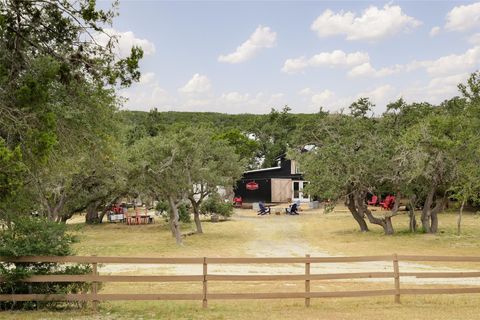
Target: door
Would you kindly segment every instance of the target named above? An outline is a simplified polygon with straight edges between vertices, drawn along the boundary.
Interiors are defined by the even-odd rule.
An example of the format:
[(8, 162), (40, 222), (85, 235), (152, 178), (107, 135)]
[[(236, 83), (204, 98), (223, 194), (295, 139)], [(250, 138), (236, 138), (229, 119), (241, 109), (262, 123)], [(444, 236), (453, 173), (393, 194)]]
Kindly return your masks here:
[(293, 181), (292, 184), (293, 201), (309, 202), (311, 200), (310, 199), (309, 195), (304, 192), (304, 187), (308, 186), (308, 181)]
[(271, 179), (271, 201), (274, 202), (290, 202), (292, 198), (292, 193), (291, 180), (289, 179)]

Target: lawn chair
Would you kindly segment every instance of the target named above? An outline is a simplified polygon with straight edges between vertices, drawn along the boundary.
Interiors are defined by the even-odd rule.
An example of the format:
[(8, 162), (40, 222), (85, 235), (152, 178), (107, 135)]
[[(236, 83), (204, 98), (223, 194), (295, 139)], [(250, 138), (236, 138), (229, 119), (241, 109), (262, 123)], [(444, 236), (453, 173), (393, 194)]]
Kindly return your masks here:
[(233, 199), (233, 203), (234, 207), (242, 207), (243, 203), (243, 200), (241, 196), (237, 196), (239, 197), (234, 197)]
[(259, 206), (260, 210), (258, 211), (257, 215), (261, 215), (270, 214), (270, 207), (266, 207), (263, 202), (259, 202)]
[(395, 202), (395, 197), (391, 195), (387, 195), (383, 202), (380, 202), (380, 206), (381, 206), (383, 210), (390, 210), (392, 209)]
[(375, 195), (373, 195), (370, 201), (367, 202), (368, 205), (376, 206), (378, 202), (378, 197)]
[(294, 215), (299, 215), (298, 210), (298, 205), (297, 203), (293, 203), (293, 204), (288, 207), (290, 208), (285, 208), (287, 214)]

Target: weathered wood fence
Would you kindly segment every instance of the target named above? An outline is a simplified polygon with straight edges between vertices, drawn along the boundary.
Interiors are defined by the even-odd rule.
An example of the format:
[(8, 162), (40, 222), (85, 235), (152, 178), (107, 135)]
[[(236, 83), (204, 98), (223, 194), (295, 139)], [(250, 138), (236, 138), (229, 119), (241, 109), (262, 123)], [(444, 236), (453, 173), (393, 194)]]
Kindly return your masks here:
[[(70, 256), (63, 257), (45, 256), (33, 256), (14, 258), (0, 257), (0, 262), (41, 262), (64, 263), (79, 263), (92, 265), (92, 275), (36, 275), (21, 281), (42, 283), (49, 282), (84, 282), (93, 283), (91, 292), (75, 294), (0, 294), (0, 301), (90, 301), (96, 310), (99, 301), (132, 300), (199, 300), (203, 301), (203, 307), (207, 307), (210, 300), (241, 299), (279, 299), (294, 298), (305, 299), (305, 305), (309, 307), (311, 298), (344, 297), (393, 296), (395, 302), (399, 304), (401, 295), (455, 294), (480, 293), (480, 286), (433, 288), (401, 288), (401, 277), (434, 278), (480, 278), (480, 272), (400, 272), (399, 261), (432, 262), (480, 262), (480, 256), (430, 256), (400, 255), (394, 254), (383, 256), (329, 257), (296, 257), (278, 258), (274, 257), (262, 258), (160, 258), (125, 257)], [(98, 284), (109, 282), (130, 282), (134, 283), (145, 282), (198, 282), (203, 284), (203, 292), (196, 294), (165, 293), (157, 294), (103, 294), (98, 292)], [(305, 281), (305, 288), (303, 292), (230, 293), (208, 293), (208, 281)], [(166, 264), (173, 265), (194, 264), (203, 266), (203, 273), (196, 275), (100, 275), (98, 271), (98, 264)], [(213, 264), (305, 264), (305, 272), (301, 274), (249, 275), (219, 274), (209, 274), (208, 266)], [(344, 291), (314, 292), (310, 290), (312, 281), (321, 280), (344, 279), (380, 279), (392, 278), (392, 289)], [(311, 264), (336, 263), (373, 262), (375, 261), (391, 262), (393, 271), (315, 274), (311, 273)]]

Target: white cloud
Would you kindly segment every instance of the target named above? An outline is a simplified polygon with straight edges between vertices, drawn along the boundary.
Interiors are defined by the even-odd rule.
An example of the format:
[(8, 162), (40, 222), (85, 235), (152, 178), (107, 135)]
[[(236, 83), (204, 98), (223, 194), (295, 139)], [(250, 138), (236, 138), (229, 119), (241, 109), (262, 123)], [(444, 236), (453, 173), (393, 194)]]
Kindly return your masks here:
[(221, 100), (227, 103), (242, 103), (248, 101), (248, 100), (250, 97), (250, 95), (248, 94), (242, 94), (238, 92), (234, 91), (236, 92), (231, 92), (222, 94), (220, 98), (220, 100)]
[(312, 95), (311, 100), (315, 105), (321, 106), (325, 105), (329, 105), (332, 103), (335, 96), (334, 92), (331, 91), (327, 89)]
[(299, 91), (298, 94), (303, 95), (309, 95), (313, 94), (313, 90), (311, 88), (307, 87), (308, 88), (305, 88)]
[(362, 97), (368, 97), (373, 103), (377, 105), (377, 110), (383, 108), (387, 104), (394, 99), (395, 89), (394, 87), (388, 84), (384, 84), (369, 91), (362, 92), (356, 95), (355, 100)]
[(260, 25), (244, 43), (237, 47), (235, 52), (225, 55), (220, 55), (217, 60), (221, 62), (232, 63), (240, 63), (248, 60), (254, 57), (261, 49), (274, 47), (276, 43), (276, 33), (272, 31), (269, 27), (265, 27)]
[(175, 100), (166, 90), (162, 88), (158, 81), (155, 74), (151, 72), (143, 73), (140, 79), (140, 82), (120, 91), (121, 96), (127, 99), (124, 108), (131, 110), (136, 110), (147, 111), (153, 108), (157, 108), (160, 110), (165, 110), (165, 108), (175, 103)]
[(101, 45), (106, 45), (108, 42), (110, 37), (116, 37), (118, 42), (116, 46), (117, 54), (122, 58), (129, 56), (133, 46), (137, 46), (142, 48), (145, 56), (151, 55), (155, 53), (155, 45), (149, 40), (136, 37), (132, 31), (121, 32), (110, 28), (104, 29), (104, 33), (98, 33), (94, 35), (95, 40)]
[(323, 66), (321, 65), (330, 66), (348, 66), (357, 65), (364, 62), (369, 60), (369, 54), (361, 52), (356, 52), (348, 54), (340, 50), (336, 50), (330, 53), (328, 52), (323, 52), (314, 56), (310, 60), (310, 64), (313, 66)]
[(430, 60), (412, 61), (406, 64), (398, 64), (378, 69), (376, 69), (368, 62), (363, 63), (352, 68), (348, 73), (348, 77), (382, 77), (403, 72), (409, 72), (421, 69), (423, 69), (430, 75), (435, 77), (441, 75), (445, 75), (446, 76), (466, 72), (472, 72), (479, 68), (480, 68), (480, 44), (479, 46), (475, 46), (460, 54), (452, 54), (435, 59)]
[(480, 33), (477, 33), (472, 35), (468, 38), (468, 42), (474, 45), (480, 46)]
[(283, 68), (282, 66), (282, 71), (288, 73), (295, 73), (301, 71), (309, 66), (309, 61), (304, 57), (298, 57), (300, 58), (287, 59), (285, 62)]
[(430, 36), (433, 37), (437, 35), (438, 35), (441, 30), (442, 29), (438, 26), (436, 26), (432, 28), (429, 33)]
[(480, 28), (480, 2), (467, 5), (455, 6), (447, 15), (445, 29), (451, 31), (464, 31), (476, 28)]
[(211, 84), (210, 81), (207, 76), (196, 73), (192, 77), (183, 87), (179, 88), (179, 92), (189, 94), (199, 94), (209, 92), (211, 88)]
[(390, 75), (401, 72), (405, 68), (401, 65), (396, 65), (389, 67), (385, 67), (378, 70), (371, 66), (370, 62), (366, 62), (353, 68), (348, 72), (348, 76), (353, 78), (354, 77), (382, 77)]
[(142, 73), (140, 79), (139, 83), (142, 84), (148, 84), (153, 82), (155, 78), (155, 74), (152, 72), (145, 72), (147, 73)]
[(388, 4), (379, 9), (375, 6), (371, 6), (363, 11), (362, 15), (358, 16), (354, 13), (349, 11), (336, 13), (330, 10), (325, 11), (312, 23), (311, 28), (314, 31), (321, 37), (325, 37), (335, 35), (346, 35), (346, 40), (378, 40), (419, 26), (421, 22), (405, 14), (399, 6), (393, 6)]
[(457, 85), (465, 81), (468, 77), (469, 73), (459, 73), (453, 75), (436, 77), (429, 80), (428, 84), (424, 85), (414, 85), (403, 90), (403, 95), (407, 101), (426, 101), (432, 103), (439, 103), (458, 94)]
[(352, 103), (362, 97), (367, 97), (375, 104), (374, 113), (379, 114), (385, 110), (385, 106), (392, 100), (396, 99), (395, 88), (389, 84), (385, 84), (372, 89), (372, 90), (360, 92), (353, 95), (342, 96), (328, 89), (316, 92), (311, 89), (303, 94), (309, 98), (311, 104), (309, 109), (313, 111), (321, 107), (326, 111), (333, 112), (341, 112), (347, 108)]
[(369, 61), (369, 54), (362, 52), (356, 52), (347, 54), (341, 50), (335, 50), (331, 52), (322, 52), (318, 54), (313, 56), (307, 60), (305, 57), (301, 57), (292, 59), (287, 59), (282, 67), (282, 71), (288, 73), (295, 73), (303, 70), (308, 67), (319, 67), (323, 66), (332, 67), (349, 67), (358, 65)]
[(428, 73), (435, 76), (442, 75), (446, 75), (457, 74), (463, 71), (464, 72), (468, 71), (471, 72), (480, 67), (480, 46), (476, 46), (461, 54), (453, 54), (441, 57), (435, 60), (429, 60), (420, 62), (421, 66), (425, 67)]

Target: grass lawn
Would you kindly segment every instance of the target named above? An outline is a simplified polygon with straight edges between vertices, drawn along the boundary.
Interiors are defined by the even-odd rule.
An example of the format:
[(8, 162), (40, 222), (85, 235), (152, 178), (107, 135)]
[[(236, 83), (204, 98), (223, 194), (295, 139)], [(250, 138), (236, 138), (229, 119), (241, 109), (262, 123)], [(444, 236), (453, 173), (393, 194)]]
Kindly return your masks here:
[[(320, 210), (308, 210), (301, 212), (300, 216), (272, 216), (258, 217), (252, 210), (238, 210), (232, 220), (218, 223), (204, 222), (204, 234), (185, 237), (184, 246), (177, 247), (165, 223), (159, 220), (153, 225), (129, 226), (118, 224), (87, 226), (81, 223), (68, 226), (81, 240), (75, 246), (78, 255), (127, 256), (203, 257), (225, 257), (265, 255), (281, 255), (284, 251), (287, 256), (319, 252), (338, 255), (407, 254), (438, 255), (480, 255), (480, 216), (468, 213), (464, 215), (462, 235), (456, 236), (456, 214), (446, 213), (440, 215), (440, 232), (436, 235), (408, 234), (408, 219), (405, 215), (394, 217), (394, 223), (397, 233), (392, 236), (384, 236), (381, 228), (369, 224), (372, 232), (360, 233), (353, 218), (342, 207), (336, 212), (325, 214)], [(101, 303), (99, 313), (93, 313), (89, 309), (52, 312), (43, 311), (29, 312), (0, 312), (0, 319), (205, 319), (355, 319), (359, 318), (386, 319), (479, 319), (480, 295), (468, 295), (432, 296), (402, 296), (402, 304), (396, 305), (391, 297), (312, 299), (312, 307), (305, 308), (302, 300), (273, 300), (211, 301), (208, 309), (201, 309), (201, 302), (153, 302), (133, 301)], [(101, 292), (107, 293), (154, 292), (201, 292), (200, 284), (142, 284), (110, 283), (104, 285)], [(304, 283), (239, 283), (220, 282), (209, 285), (210, 292), (235, 292), (302, 291)], [(392, 287), (392, 283), (338, 282), (332, 281), (312, 282), (312, 290), (354, 290)], [(453, 266), (480, 269), (480, 264), (453, 265)], [(193, 230), (193, 225), (182, 225), (183, 232)]]

